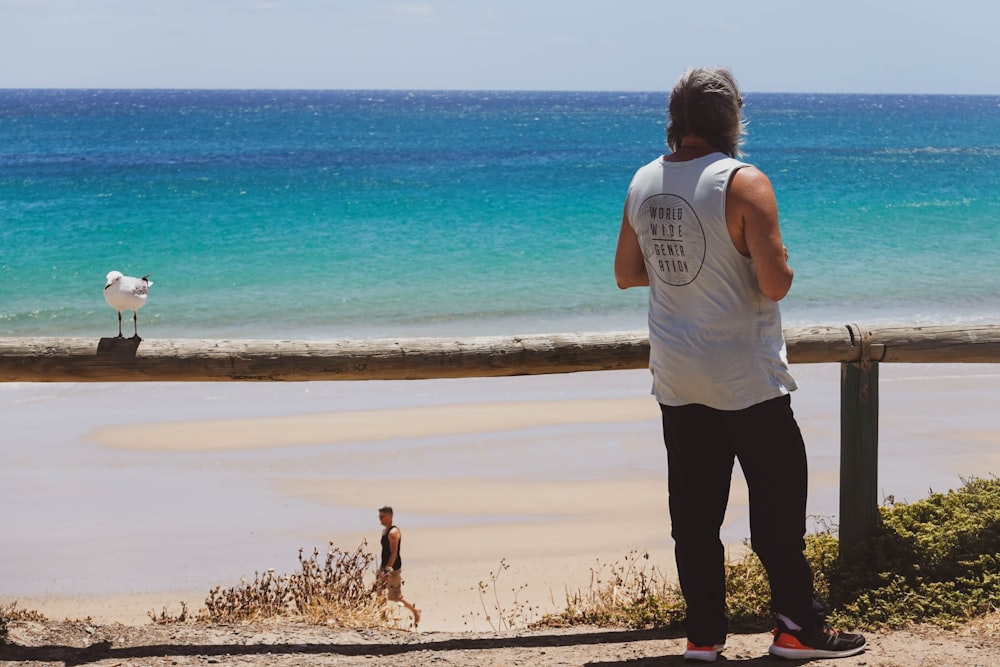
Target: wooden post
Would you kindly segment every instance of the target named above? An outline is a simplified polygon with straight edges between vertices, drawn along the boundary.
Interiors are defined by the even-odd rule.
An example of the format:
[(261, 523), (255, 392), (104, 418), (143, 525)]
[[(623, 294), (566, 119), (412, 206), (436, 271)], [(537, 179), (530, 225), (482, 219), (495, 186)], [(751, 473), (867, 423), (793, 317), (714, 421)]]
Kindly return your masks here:
[(871, 334), (867, 331), (862, 332), (856, 325), (850, 325), (851, 339), (861, 345), (861, 361), (841, 363), (841, 441), (839, 542), (841, 559), (846, 562), (853, 561), (858, 544), (873, 533), (879, 522), (877, 490), (878, 466), (878, 362), (871, 359)]

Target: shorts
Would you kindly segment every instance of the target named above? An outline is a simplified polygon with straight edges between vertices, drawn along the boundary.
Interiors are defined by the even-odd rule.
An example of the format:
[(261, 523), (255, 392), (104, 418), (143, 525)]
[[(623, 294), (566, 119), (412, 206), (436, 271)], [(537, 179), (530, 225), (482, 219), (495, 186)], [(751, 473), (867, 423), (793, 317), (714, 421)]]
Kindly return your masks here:
[(401, 569), (396, 569), (386, 575), (385, 581), (386, 585), (386, 591), (388, 600), (393, 601), (398, 601), (402, 599), (402, 586)]

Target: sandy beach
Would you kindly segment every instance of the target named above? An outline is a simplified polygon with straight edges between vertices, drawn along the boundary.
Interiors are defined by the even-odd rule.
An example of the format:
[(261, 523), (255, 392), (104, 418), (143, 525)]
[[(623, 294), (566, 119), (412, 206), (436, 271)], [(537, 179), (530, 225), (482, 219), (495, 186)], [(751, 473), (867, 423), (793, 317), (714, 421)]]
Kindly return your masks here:
[[(230, 586), (267, 568), (288, 573), (296, 568), (298, 548), (325, 550), (329, 542), (350, 550), (365, 540), (375, 552), (379, 530), (375, 508), (391, 503), (402, 531), (406, 597), (423, 609), (422, 632), (490, 632), (477, 586), (507, 563), (498, 580), (502, 606), (520, 605), (536, 616), (562, 608), (566, 591), (587, 587), (592, 570), (636, 550), (650, 552), (650, 566), (671, 572), (672, 556), (666, 512), (665, 465), (656, 406), (645, 370), (533, 377), (395, 382), (276, 384), (143, 384), (0, 385), (0, 414), (9, 437), (0, 449), (0, 494), (5, 509), (0, 525), (5, 576), (0, 598), (58, 619), (90, 618), (96, 623), (143, 624), (149, 611), (179, 611), (180, 600), (196, 610), (214, 585)], [(913, 500), (960, 485), (962, 476), (1000, 474), (1000, 366), (955, 364), (881, 367), (880, 486), (884, 495)], [(801, 387), (792, 400), (810, 451), (811, 514), (836, 521), (839, 471), (839, 366), (800, 365), (792, 367)], [(737, 473), (724, 538), (736, 550), (747, 535), (745, 490)]]

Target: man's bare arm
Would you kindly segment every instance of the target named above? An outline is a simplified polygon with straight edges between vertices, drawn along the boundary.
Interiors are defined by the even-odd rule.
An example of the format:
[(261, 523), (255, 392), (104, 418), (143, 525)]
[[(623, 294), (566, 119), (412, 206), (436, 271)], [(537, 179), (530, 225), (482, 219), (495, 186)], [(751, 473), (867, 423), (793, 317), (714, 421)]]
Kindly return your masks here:
[(615, 276), (618, 287), (622, 289), (638, 286), (649, 286), (649, 279), (642, 250), (634, 230), (629, 223), (624, 211), (619, 235), (615, 259)]
[(780, 233), (777, 204), (772, 185), (766, 175), (752, 167), (744, 167), (735, 172), (728, 190), (726, 207), (727, 221), (734, 244), (738, 251), (752, 259), (756, 268), (758, 285), (760, 292), (775, 302), (785, 297), (790, 289), (794, 273), (787, 261), (788, 255)]

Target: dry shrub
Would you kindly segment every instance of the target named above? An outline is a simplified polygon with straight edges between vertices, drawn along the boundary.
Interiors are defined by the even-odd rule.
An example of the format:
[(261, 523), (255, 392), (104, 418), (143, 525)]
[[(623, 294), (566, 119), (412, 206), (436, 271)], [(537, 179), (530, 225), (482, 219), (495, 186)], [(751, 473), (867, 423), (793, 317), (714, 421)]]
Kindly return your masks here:
[(588, 624), (592, 625), (637, 628), (659, 627), (679, 621), (683, 616), (684, 608), (683, 599), (677, 586), (668, 582), (662, 572), (648, 564), (649, 554), (633, 550), (626, 555), (623, 561), (607, 564), (597, 561), (596, 567), (591, 567), (591, 580), (587, 590), (578, 590), (574, 593), (566, 592), (566, 609), (558, 615), (545, 617), (538, 625), (563, 625)]
[(365, 583), (365, 572), (370, 571), (375, 556), (364, 551), (363, 544), (351, 554), (335, 548), (328, 551), (324, 562), (320, 564), (318, 551), (314, 550), (311, 558), (305, 559), (300, 549), (299, 556), (301, 571), (289, 577), (289, 596), (296, 613), (309, 622), (320, 623), (334, 622), (348, 627), (370, 627), (380, 625), (384, 622), (383, 587)]
[(182, 601), (180, 603), (181, 611), (176, 615), (169, 612), (165, 605), (159, 614), (154, 611), (146, 612), (153, 623), (159, 625), (164, 625), (176, 623), (186, 623), (190, 618), (186, 603)]
[(0, 605), (0, 644), (7, 643), (10, 628), (20, 622), (45, 622), (47, 619), (43, 614), (37, 611), (24, 609), (18, 609), (17, 602), (13, 602), (7, 605)]
[[(508, 570), (510, 566), (504, 557), (500, 562), (498, 570), (490, 572), (489, 581), (479, 581), (478, 586), (480, 604), (483, 611), (483, 617), (494, 632), (507, 632), (531, 626), (539, 611), (538, 606), (532, 606), (528, 601), (520, 599), (521, 594), (527, 587), (527, 583), (510, 589), (509, 601), (505, 604), (501, 599), (499, 580), (502, 574)], [(466, 624), (480, 616), (477, 612), (466, 616)]]
[(253, 583), (241, 578), (240, 585), (229, 588), (216, 587), (211, 590), (205, 602), (207, 619), (216, 622), (249, 622), (290, 615), (290, 600), (288, 594), (288, 575), (275, 576), (273, 568), (263, 573), (255, 572)]
[(308, 559), (299, 549), (300, 571), (289, 575), (276, 575), (273, 569), (256, 573), (253, 582), (242, 580), (240, 585), (230, 588), (215, 587), (209, 594), (199, 619), (219, 623), (246, 622), (285, 618), (312, 623), (325, 623), (348, 627), (380, 627), (393, 622), (385, 608), (384, 587), (365, 583), (366, 573), (370, 572), (375, 556), (365, 551), (366, 541), (353, 552), (342, 551), (331, 543), (324, 560), (320, 561), (320, 553), (316, 548)]

